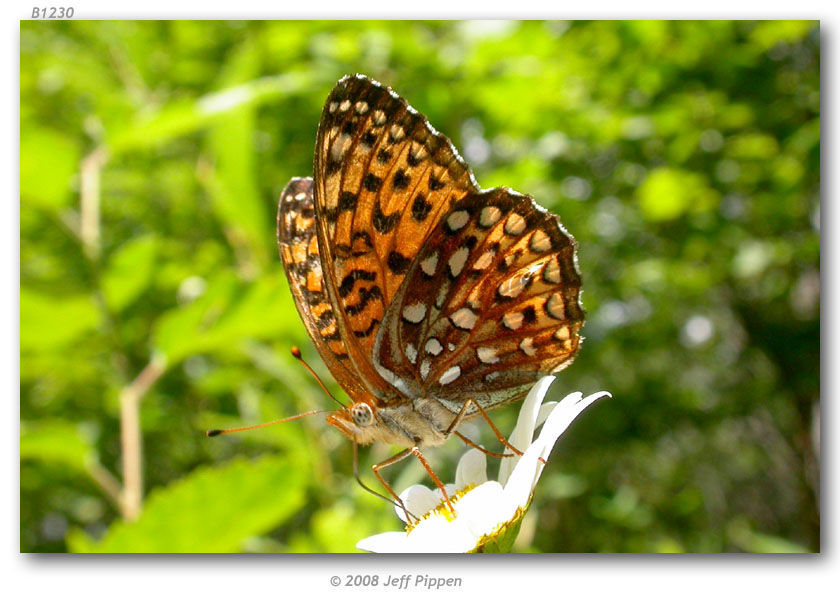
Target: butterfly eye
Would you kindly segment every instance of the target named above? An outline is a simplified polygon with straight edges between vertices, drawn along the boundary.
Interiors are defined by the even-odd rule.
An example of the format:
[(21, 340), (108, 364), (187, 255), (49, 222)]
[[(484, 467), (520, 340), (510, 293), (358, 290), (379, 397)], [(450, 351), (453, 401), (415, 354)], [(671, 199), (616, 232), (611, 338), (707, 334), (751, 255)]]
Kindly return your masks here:
[(366, 403), (361, 402), (354, 405), (351, 409), (351, 414), (355, 424), (360, 427), (365, 427), (369, 425), (373, 422), (373, 414), (371, 409)]

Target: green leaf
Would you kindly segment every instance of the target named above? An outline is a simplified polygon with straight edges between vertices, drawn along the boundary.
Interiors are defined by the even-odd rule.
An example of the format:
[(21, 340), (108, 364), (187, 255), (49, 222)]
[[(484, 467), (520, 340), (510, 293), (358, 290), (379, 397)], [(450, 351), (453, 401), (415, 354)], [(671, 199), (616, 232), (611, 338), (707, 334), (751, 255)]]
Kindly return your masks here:
[(152, 235), (146, 235), (129, 241), (121, 246), (111, 257), (102, 279), (102, 287), (108, 307), (115, 312), (119, 312), (131, 303), (147, 288), (151, 281), (154, 273), (158, 250), (158, 240)]
[(283, 522), (302, 506), (304, 498), (304, 476), (308, 472), (301, 464), (283, 456), (264, 456), (255, 460), (241, 458), (221, 466), (200, 468), (174, 483), (151, 494), (138, 520), (133, 522), (116, 522), (97, 543), (78, 530), (68, 537), (68, 545), (73, 552), (156, 553), (165, 552), (172, 553), (195, 552), (207, 553), (240, 551), (246, 539), (266, 533)]
[(727, 532), (731, 540), (737, 545), (749, 552), (762, 553), (808, 553), (808, 549), (792, 541), (779, 537), (755, 531), (743, 517), (736, 517), (727, 526)]
[(765, 134), (748, 133), (741, 135), (733, 136), (729, 143), (727, 154), (733, 158), (740, 159), (767, 160), (775, 157), (779, 150), (778, 143), (774, 137)]
[[(248, 251), (248, 256), (263, 265), (267, 260), (266, 232), (271, 231), (263, 199), (260, 194), (256, 180), (254, 141), (256, 136), (255, 127), (255, 108), (253, 104), (243, 103), (217, 119), (209, 130), (208, 143), (215, 167), (207, 178), (208, 189), (216, 214), (224, 225), (227, 237), (234, 246), (243, 247)], [(221, 77), (222, 83), (226, 87), (251, 79), (257, 74), (259, 66), (256, 49), (253, 45), (246, 44), (236, 50), (226, 65)]]
[(688, 211), (697, 212), (713, 208), (718, 200), (716, 192), (708, 188), (702, 176), (688, 171), (667, 167), (660, 167), (652, 171), (637, 190), (636, 195), (643, 214), (647, 220), (656, 222), (676, 219)]
[(92, 299), (83, 295), (67, 297), (52, 297), (22, 287), (20, 294), (20, 320), (21, 336), (20, 340), (21, 352), (30, 351), (34, 352), (52, 350), (65, 347), (98, 326), (100, 319), (100, 314)]
[(361, 552), (354, 547), (358, 541), (375, 533), (369, 520), (359, 519), (352, 505), (345, 502), (337, 502), (336, 504), (314, 515), (312, 522), (312, 536), (317, 543), (319, 552), (339, 553), (344, 552)]
[(157, 112), (130, 124), (110, 137), (108, 147), (112, 154), (119, 154), (138, 149), (146, 149), (179, 136), (186, 135), (197, 130), (223, 115), (242, 107), (262, 103), (278, 96), (292, 93), (302, 88), (306, 80), (298, 74), (286, 74), (265, 77), (221, 91), (212, 93), (195, 100), (180, 100), (174, 101)]
[(78, 148), (69, 137), (52, 130), (31, 125), (21, 128), (20, 149), (20, 185), (22, 202), (30, 202), (45, 208), (56, 209), (63, 207), (72, 199), (71, 179), (78, 170), (79, 166), (80, 153)]
[(169, 362), (174, 364), (191, 354), (203, 350), (206, 346), (203, 339), (230, 305), (239, 286), (236, 276), (229, 271), (223, 271), (209, 282), (205, 291), (200, 297), (191, 302), (163, 313), (154, 328), (153, 337), (154, 347), (166, 355)]
[(766, 50), (782, 42), (791, 43), (797, 42), (810, 33), (813, 27), (819, 23), (817, 21), (797, 20), (781, 20), (777, 21), (760, 21), (750, 35), (751, 40), (759, 46), (761, 50)]
[(165, 355), (170, 363), (175, 363), (192, 354), (218, 351), (225, 352), (238, 348), (242, 342), (252, 339), (274, 339), (286, 337), (300, 325), (289, 297), (288, 285), (281, 273), (276, 273), (249, 284), (243, 284), (232, 272), (223, 272), (210, 282), (206, 291), (202, 296), (191, 303), (165, 313), (158, 322), (154, 334), (154, 346)]
[(59, 463), (84, 473), (96, 454), (92, 442), (79, 425), (57, 419), (35, 423), (21, 423), (20, 454), (20, 460), (37, 460), (54, 463)]

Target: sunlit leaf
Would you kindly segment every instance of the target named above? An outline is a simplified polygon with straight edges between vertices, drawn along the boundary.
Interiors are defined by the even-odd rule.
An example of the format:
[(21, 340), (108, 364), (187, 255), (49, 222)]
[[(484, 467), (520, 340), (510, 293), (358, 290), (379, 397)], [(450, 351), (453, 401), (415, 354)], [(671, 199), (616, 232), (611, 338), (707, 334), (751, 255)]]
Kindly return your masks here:
[(78, 295), (72, 296), (50, 296), (22, 287), (20, 294), (21, 351), (38, 351), (53, 350), (65, 347), (97, 327), (100, 321), (100, 314), (91, 297)]
[[(207, 183), (214, 209), (224, 226), (229, 240), (234, 245), (247, 251), (250, 259), (262, 265), (266, 260), (271, 228), (266, 212), (266, 199), (261, 197), (255, 179), (255, 107), (253, 103), (243, 103), (216, 119), (209, 130), (208, 141), (212, 165), (207, 176)], [(221, 77), (221, 85), (228, 87), (252, 79), (258, 72), (257, 53), (253, 46), (245, 45), (236, 51), (226, 64)]]
[(78, 424), (56, 419), (30, 423), (21, 423), (20, 452), (20, 460), (38, 460), (51, 463), (61, 464), (73, 469), (83, 472), (95, 456), (95, 450), (89, 437), (83, 431)]
[(228, 272), (220, 274), (211, 281), (203, 295), (190, 303), (163, 314), (155, 327), (154, 336), (156, 348), (165, 354), (170, 362), (177, 362), (190, 354), (219, 351), (230, 352), (249, 339), (277, 339), (298, 327), (290, 301), (287, 282), (280, 271), (249, 284), (241, 282), (234, 274)]
[(717, 194), (705, 185), (702, 177), (695, 173), (668, 167), (663, 167), (653, 170), (637, 190), (636, 195), (643, 214), (649, 221), (663, 221), (675, 219), (689, 211), (697, 212), (713, 208), (717, 200)]
[(731, 539), (745, 551), (761, 553), (805, 553), (809, 550), (790, 540), (777, 536), (765, 534), (754, 530), (745, 519), (738, 517), (729, 523), (727, 531)]
[(108, 141), (108, 149), (115, 154), (152, 147), (175, 137), (188, 134), (206, 125), (219, 117), (239, 108), (263, 102), (299, 90), (306, 80), (297, 74), (285, 74), (266, 77), (217, 92), (211, 93), (196, 100), (177, 100), (149, 116), (139, 118), (111, 136)]
[(159, 242), (157, 238), (151, 235), (146, 235), (129, 241), (119, 248), (108, 260), (108, 265), (102, 277), (102, 286), (106, 301), (110, 309), (115, 312), (119, 312), (133, 301), (147, 288), (153, 277)]
[(769, 159), (775, 156), (779, 151), (778, 143), (772, 136), (752, 133), (733, 137), (729, 143), (727, 149), (727, 153), (731, 156), (737, 159), (753, 159), (758, 160)]
[(300, 464), (282, 456), (265, 456), (254, 460), (238, 458), (222, 466), (200, 468), (168, 486), (157, 490), (148, 497), (141, 516), (134, 522), (116, 522), (100, 541), (93, 541), (78, 530), (67, 540), (72, 552), (127, 552), (138, 553), (161, 552), (238, 552), (247, 538), (263, 534), (281, 523), (300, 508), (303, 502), (303, 478), (306, 471)]
[(66, 205), (72, 199), (72, 176), (78, 172), (80, 156), (79, 149), (70, 137), (57, 131), (39, 127), (28, 123), (21, 128), (20, 151), (20, 184), (22, 201), (35, 203), (45, 208), (56, 209)]
[(792, 43), (798, 41), (812, 30), (814, 24), (810, 21), (802, 20), (766, 20), (758, 23), (751, 33), (750, 37), (762, 50), (766, 50), (780, 43)]

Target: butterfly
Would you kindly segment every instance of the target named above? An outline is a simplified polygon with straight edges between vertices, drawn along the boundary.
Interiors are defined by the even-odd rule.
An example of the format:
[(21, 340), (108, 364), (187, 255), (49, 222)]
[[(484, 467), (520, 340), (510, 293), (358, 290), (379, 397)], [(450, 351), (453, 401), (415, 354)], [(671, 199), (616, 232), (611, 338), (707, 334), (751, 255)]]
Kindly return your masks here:
[(378, 470), (414, 453), (442, 490), (442, 485), (423, 457), (420, 448), (442, 445), (453, 433), (475, 446), (456, 430), (461, 423), (480, 415), (488, 420), (487, 411), (522, 399), (538, 379), (569, 366), (579, 349), (584, 316), (575, 241), (558, 220), (528, 196), (506, 188), (482, 189), (453, 144), (393, 90), (361, 74), (343, 77), (328, 95), (317, 131), (313, 177), (292, 178), (279, 197), (277, 233), (280, 254), (299, 314), (324, 363), (352, 401), (329, 415), (327, 420), (357, 446), (379, 441), (402, 446), (406, 450), (372, 469), (382, 485), (399, 500)]

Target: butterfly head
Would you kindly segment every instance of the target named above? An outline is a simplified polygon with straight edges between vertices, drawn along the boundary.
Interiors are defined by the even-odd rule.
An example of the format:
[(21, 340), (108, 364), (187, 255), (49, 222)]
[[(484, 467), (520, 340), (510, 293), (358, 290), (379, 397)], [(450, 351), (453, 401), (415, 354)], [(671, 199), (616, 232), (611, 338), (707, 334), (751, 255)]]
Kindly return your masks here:
[(372, 400), (361, 399), (331, 413), (327, 418), (327, 423), (335, 427), (343, 434), (351, 440), (363, 445), (367, 444), (376, 439), (379, 428), (376, 416), (376, 408)]

